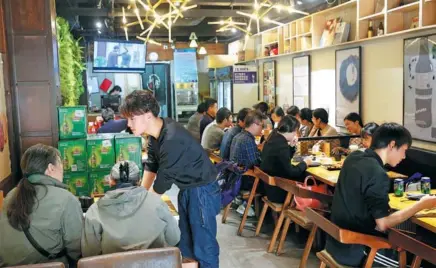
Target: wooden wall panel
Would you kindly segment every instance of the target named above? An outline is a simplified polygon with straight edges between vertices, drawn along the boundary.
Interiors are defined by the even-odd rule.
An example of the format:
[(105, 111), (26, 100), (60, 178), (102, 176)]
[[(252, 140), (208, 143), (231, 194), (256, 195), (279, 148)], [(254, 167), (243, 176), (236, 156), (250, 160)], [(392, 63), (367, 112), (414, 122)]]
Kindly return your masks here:
[(52, 145), (52, 137), (44, 137), (40, 136), (38, 137), (23, 137), (22, 139), (21, 150), (21, 154), (22, 154), (30, 147), (34, 145), (39, 143), (48, 145)]
[(13, 0), (11, 4), (12, 21), (12, 25), (14, 32), (42, 32), (46, 31), (51, 22), (47, 18), (47, 13), (48, 9), (43, 8), (49, 4), (50, 0)]
[(4, 14), (3, 1), (5, 0), (0, 0), (0, 53), (6, 53), (6, 36), (5, 29)]
[[(26, 83), (20, 83), (17, 85), (18, 99), (18, 110), (19, 120), (21, 123), (19, 127), (21, 133), (38, 132), (46, 132), (51, 133), (50, 129), (52, 124), (51, 119), (51, 113), (53, 112), (47, 104), (51, 100), (50, 87), (43, 83), (39, 84), (37, 83), (32, 84)], [(27, 118), (31, 118), (33, 120), (27, 120)]]
[[(12, 107), (12, 111), (14, 122), (14, 136), (16, 144), (16, 151), (22, 153), (33, 144), (42, 143), (53, 146), (57, 146), (58, 137), (56, 107), (60, 102), (59, 76), (58, 69), (55, 21), (56, 15), (55, 0), (4, 0), (6, 30), (7, 36), (7, 46), (9, 54), (10, 80), (12, 103), (17, 104)], [(21, 154), (16, 157), (21, 158)]]
[(47, 38), (44, 36), (14, 36), (14, 43), (15, 45), (14, 50), (14, 54), (16, 66), (16, 82), (25, 81), (47, 81), (49, 74), (47, 43)]

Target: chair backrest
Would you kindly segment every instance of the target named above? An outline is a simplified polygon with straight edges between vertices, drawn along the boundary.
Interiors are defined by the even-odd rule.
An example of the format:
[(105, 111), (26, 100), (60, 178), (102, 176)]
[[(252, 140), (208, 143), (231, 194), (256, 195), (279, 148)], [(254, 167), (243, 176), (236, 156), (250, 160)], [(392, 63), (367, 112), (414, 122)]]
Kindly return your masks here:
[(60, 262), (53, 262), (52, 263), (48, 263), (34, 264), (30, 265), (14, 266), (10, 266), (6, 268), (65, 268), (64, 264)]
[(207, 150), (209, 158), (210, 158), (210, 160), (216, 164), (221, 162), (224, 160), (219, 156), (217, 155), (213, 152), (209, 150)]
[(327, 233), (333, 238), (338, 241), (344, 244), (359, 244), (367, 246), (373, 249), (388, 249), (392, 248), (388, 241), (382, 238), (370, 235), (359, 233), (341, 228), (336, 225), (325, 217), (314, 210), (310, 208), (305, 208), (306, 217), (310, 220), (317, 226)]
[(389, 241), (391, 244), (401, 248), (411, 253), (436, 265), (436, 249), (413, 238), (399, 231), (394, 229), (390, 229), (389, 234)]
[(265, 183), (269, 185), (275, 186), (275, 182), (274, 177), (270, 176), (266, 173), (260, 169), (261, 168), (255, 166), (254, 168), (254, 172), (255, 176), (262, 180)]
[(3, 191), (0, 190), (0, 212), (2, 212), (3, 208), (3, 204), (4, 198)]
[(103, 255), (99, 256), (84, 258), (80, 259), (78, 263), (78, 268), (88, 268), (95, 267), (106, 268), (131, 267), (152, 268), (156, 267), (181, 268), (182, 266), (181, 254), (178, 248), (162, 248), (160, 249), (152, 249), (133, 251)]
[(325, 194), (313, 191), (299, 187), (298, 186), (296, 182), (291, 180), (277, 177), (274, 178), (275, 182), (275, 185), (279, 187), (288, 192), (292, 193), (294, 196), (304, 198), (310, 198), (315, 199), (321, 202), (321, 203), (330, 205), (331, 204), (333, 200), (333, 196), (328, 194)]

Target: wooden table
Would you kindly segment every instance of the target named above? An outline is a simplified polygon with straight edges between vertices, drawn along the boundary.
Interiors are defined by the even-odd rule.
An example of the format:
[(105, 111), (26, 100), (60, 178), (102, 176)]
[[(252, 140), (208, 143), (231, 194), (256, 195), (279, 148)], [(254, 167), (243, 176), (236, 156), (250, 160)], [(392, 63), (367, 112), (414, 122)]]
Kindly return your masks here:
[[(306, 170), (307, 174), (311, 175), (312, 176), (319, 181), (333, 187), (336, 186), (339, 177), (340, 171), (341, 170), (336, 170), (330, 171), (323, 167), (324, 166), (321, 166), (317, 167), (310, 167)], [(403, 178), (407, 178), (407, 176), (395, 172), (389, 171), (387, 173), (388, 177), (392, 179)], [(334, 161), (333, 163), (338, 163)], [(297, 163), (292, 163), (295, 164)]]
[[(422, 217), (416, 216), (411, 219), (413, 223), (414, 223), (434, 233), (436, 233), (436, 209), (431, 209), (433, 210), (424, 211), (419, 213), (419, 215), (424, 215), (431, 216), (433, 217)], [(399, 210), (404, 209), (412, 205), (418, 201), (413, 201), (409, 200), (406, 198), (406, 194), (402, 197), (397, 197), (396, 198), (394, 194), (389, 194), (389, 198), (390, 200), (389, 204), (392, 209)], [(436, 190), (431, 190), (432, 194), (436, 194)]]

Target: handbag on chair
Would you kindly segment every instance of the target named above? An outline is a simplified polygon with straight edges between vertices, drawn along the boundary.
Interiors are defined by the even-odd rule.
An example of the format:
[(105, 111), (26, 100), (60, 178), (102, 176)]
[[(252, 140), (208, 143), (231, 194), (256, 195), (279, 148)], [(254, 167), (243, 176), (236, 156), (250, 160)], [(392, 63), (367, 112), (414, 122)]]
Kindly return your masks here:
[[(306, 176), (304, 183), (297, 183), (297, 187), (301, 188), (315, 192), (326, 194), (330, 194), (328, 190), (327, 185), (323, 184), (318, 185), (316, 181), (312, 176), (308, 176), (307, 178)], [(320, 201), (315, 199), (309, 198), (305, 198), (294, 196), (294, 201), (296, 209), (297, 209), (301, 211), (305, 211), (305, 208), (321, 209), (323, 206), (320, 202)], [(313, 185), (308, 185), (309, 180), (313, 182)]]

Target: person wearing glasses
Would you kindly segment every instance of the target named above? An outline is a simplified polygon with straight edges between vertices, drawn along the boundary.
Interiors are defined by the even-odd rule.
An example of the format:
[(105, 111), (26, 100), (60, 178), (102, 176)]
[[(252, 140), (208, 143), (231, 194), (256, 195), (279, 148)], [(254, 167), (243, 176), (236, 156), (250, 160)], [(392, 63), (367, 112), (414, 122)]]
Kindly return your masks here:
[[(263, 127), (263, 121), (267, 117), (258, 111), (252, 111), (247, 114), (245, 121), (245, 129), (235, 136), (232, 142), (230, 150), (230, 161), (237, 163), (240, 166), (245, 168), (250, 169), (260, 164), (260, 152), (255, 141), (255, 137), (261, 135)], [(246, 179), (242, 178), (241, 190), (249, 190), (252, 188), (253, 180), (251, 179)]]

